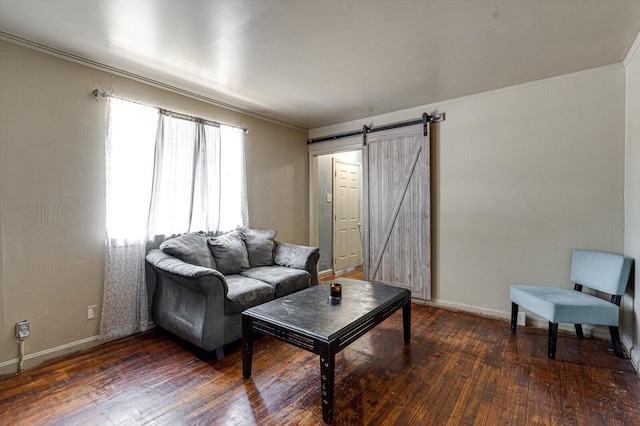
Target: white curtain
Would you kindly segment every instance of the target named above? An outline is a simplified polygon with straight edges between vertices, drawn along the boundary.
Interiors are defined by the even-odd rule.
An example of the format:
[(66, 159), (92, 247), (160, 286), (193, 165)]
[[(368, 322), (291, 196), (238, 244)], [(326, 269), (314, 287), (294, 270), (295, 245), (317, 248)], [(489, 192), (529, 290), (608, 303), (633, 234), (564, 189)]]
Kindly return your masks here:
[(231, 230), (237, 226), (247, 223), (246, 186), (244, 167), (244, 157), (243, 130), (237, 128), (209, 124), (201, 120), (193, 120), (161, 110), (156, 139), (151, 205), (149, 211), (148, 236), (173, 235), (194, 231), (216, 232)]
[(104, 295), (100, 336), (103, 340), (126, 336), (148, 328), (148, 311), (144, 269), (144, 260), (147, 250), (158, 245), (165, 237), (192, 231), (203, 231), (216, 234), (247, 223), (247, 214), (243, 130), (224, 126), (109, 97), (106, 144), (107, 216)]

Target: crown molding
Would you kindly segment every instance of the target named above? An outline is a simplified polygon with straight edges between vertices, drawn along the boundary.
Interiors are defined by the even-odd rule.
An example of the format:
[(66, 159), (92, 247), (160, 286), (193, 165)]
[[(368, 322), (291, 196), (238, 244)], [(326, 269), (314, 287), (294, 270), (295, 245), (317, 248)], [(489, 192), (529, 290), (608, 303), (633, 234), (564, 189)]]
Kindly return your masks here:
[(630, 66), (629, 65), (632, 59), (640, 48), (640, 33), (639, 33), (622, 63), (626, 66)]
[(0, 39), (15, 44), (82, 65), (126, 78), (151, 86), (187, 97), (229, 110), (300, 131), (307, 132), (307, 128), (282, 120), (249, 110), (185, 89), (118, 68), (78, 55), (55, 48), (4, 32), (0, 31)]

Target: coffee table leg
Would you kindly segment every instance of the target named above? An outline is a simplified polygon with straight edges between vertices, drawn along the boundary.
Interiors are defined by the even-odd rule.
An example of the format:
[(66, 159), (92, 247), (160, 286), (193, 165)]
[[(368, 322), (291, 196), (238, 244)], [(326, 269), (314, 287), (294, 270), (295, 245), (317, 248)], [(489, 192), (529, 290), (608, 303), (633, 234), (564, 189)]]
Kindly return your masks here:
[(335, 353), (331, 353), (331, 348), (327, 345), (322, 348), (320, 358), (322, 407), (323, 421), (326, 423), (332, 423), (333, 418), (334, 398), (335, 357)]
[(405, 343), (410, 343), (411, 335), (410, 337), (411, 331), (411, 298), (407, 302), (403, 307), (403, 318), (404, 340)]
[(246, 379), (250, 378), (251, 374), (252, 366), (252, 357), (253, 345), (254, 333), (252, 327), (252, 322), (250, 317), (243, 315), (242, 318), (242, 349), (243, 373), (243, 377)]

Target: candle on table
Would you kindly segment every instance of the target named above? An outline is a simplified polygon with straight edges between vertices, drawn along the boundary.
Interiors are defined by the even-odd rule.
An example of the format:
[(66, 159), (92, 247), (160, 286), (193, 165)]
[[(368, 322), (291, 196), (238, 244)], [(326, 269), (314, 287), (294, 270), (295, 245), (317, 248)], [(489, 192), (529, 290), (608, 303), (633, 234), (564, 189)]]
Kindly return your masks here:
[(336, 298), (341, 298), (341, 285), (337, 283), (332, 283), (330, 286), (330, 296)]

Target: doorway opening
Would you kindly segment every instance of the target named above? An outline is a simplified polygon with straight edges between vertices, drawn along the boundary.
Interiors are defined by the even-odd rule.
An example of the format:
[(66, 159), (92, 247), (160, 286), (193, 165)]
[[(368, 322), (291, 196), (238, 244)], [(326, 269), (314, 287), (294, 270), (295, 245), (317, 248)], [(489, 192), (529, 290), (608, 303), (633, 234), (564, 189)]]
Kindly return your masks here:
[(362, 149), (313, 156), (312, 167), (312, 219), (311, 242), (320, 248), (320, 258), (318, 268), (320, 276), (354, 269), (362, 266)]

